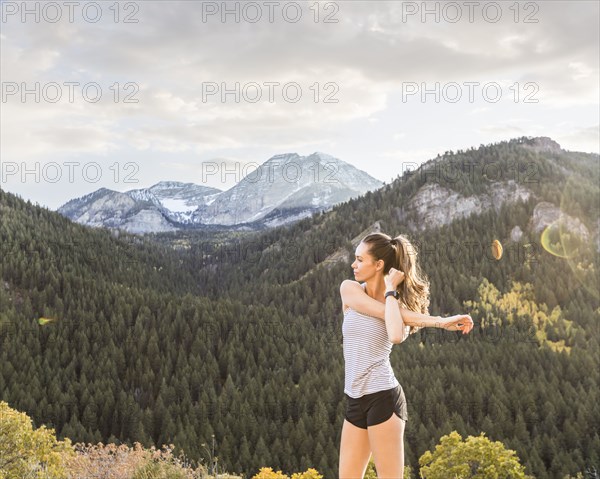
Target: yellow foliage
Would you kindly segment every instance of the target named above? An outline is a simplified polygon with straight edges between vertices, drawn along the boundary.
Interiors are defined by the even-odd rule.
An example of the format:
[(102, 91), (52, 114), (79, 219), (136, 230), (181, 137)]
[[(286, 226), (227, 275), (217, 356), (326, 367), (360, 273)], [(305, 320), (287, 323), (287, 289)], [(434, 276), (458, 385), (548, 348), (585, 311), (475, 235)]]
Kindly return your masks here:
[(70, 440), (58, 441), (55, 437), (54, 429), (48, 429), (44, 426), (34, 429), (30, 418), (25, 414), (10, 408), (6, 402), (0, 401), (0, 479), (20, 479), (24, 478), (41, 479), (64, 479), (68, 478), (65, 466), (65, 460), (74, 454)]
[(296, 473), (292, 474), (292, 478), (290, 479), (323, 479), (323, 475), (319, 474), (317, 470), (313, 468), (308, 468), (306, 472), (300, 473)]
[[(125, 445), (106, 444), (72, 444), (69, 438), (59, 442), (55, 436), (55, 431), (44, 426), (34, 430), (31, 419), (26, 414), (10, 408), (6, 402), (0, 401), (0, 479), (79, 479), (89, 477), (101, 477), (105, 479), (187, 479), (208, 478), (207, 469), (201, 464), (194, 470), (183, 456), (174, 457), (172, 453), (174, 445), (164, 445), (160, 451), (153, 447), (145, 450), (137, 441), (132, 448)], [(218, 479), (242, 479), (238, 476), (220, 474)]]
[(271, 467), (262, 467), (257, 474), (252, 477), (252, 479), (291, 479), (286, 475), (280, 471), (274, 472)]
[[(578, 328), (574, 322), (565, 319), (560, 306), (555, 306), (551, 312), (545, 303), (536, 303), (533, 284), (512, 281), (511, 290), (504, 294), (500, 294), (499, 290), (485, 278), (478, 289), (479, 301), (465, 301), (465, 306), (481, 319), (481, 323), (483, 330), (497, 326), (503, 318), (507, 320), (509, 324), (513, 324), (518, 317), (526, 317), (530, 318), (535, 328), (535, 340), (550, 347), (555, 351), (564, 351), (569, 352), (571, 348), (566, 346), (563, 340), (555, 342), (548, 339), (545, 331), (547, 326), (562, 323), (568, 334), (572, 334)], [(528, 341), (533, 339), (528, 332), (519, 332), (508, 329), (503, 333), (511, 336), (516, 341)], [(489, 329), (495, 334), (494, 329)]]
[[(369, 461), (365, 474), (363, 479), (378, 479), (377, 475), (374, 461), (372, 455)], [(412, 468), (408, 465), (404, 465), (404, 474), (403, 479), (413, 479), (413, 475)]]
[[(290, 479), (286, 474), (283, 474), (281, 470), (274, 472), (271, 467), (263, 467), (257, 474), (252, 477), (252, 479)], [(308, 468), (305, 472), (301, 472), (293, 473), (291, 479), (318, 479), (323, 479), (323, 477), (317, 470), (313, 468)]]
[(534, 479), (525, 474), (525, 469), (520, 463), (515, 451), (506, 449), (503, 443), (498, 441), (494, 442), (490, 440), (482, 432), (479, 437), (470, 436), (463, 442), (461, 435), (455, 431), (441, 438), (440, 444), (436, 445), (434, 452), (427, 451), (419, 458), (420, 474), (423, 479), (446, 479), (450, 477), (458, 479), (496, 479), (500, 478), (507, 479)]
[(371, 456), (369, 460), (365, 474), (364, 479), (377, 479), (377, 477), (373, 456)]

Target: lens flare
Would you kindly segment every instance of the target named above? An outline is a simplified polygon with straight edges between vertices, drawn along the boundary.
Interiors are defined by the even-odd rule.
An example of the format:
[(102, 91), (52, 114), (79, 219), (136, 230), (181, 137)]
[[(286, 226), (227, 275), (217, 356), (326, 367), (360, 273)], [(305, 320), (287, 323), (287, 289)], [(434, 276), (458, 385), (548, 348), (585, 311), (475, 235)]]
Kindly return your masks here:
[[(569, 214), (572, 218), (568, 221), (561, 219), (549, 226), (542, 234), (541, 244), (544, 249), (550, 253), (562, 258), (570, 268), (576, 280), (573, 285), (573, 289), (584, 288), (595, 300), (600, 298), (598, 259), (599, 248), (593, 237), (593, 230), (600, 228), (600, 223), (594, 209), (584, 203), (589, 194), (583, 194), (582, 185), (586, 183), (579, 174), (573, 174), (567, 178), (565, 186), (560, 196), (560, 210)], [(598, 175), (597, 169), (591, 177), (595, 179)], [(593, 204), (593, 195), (586, 200)], [(597, 163), (594, 168), (598, 168)]]
[(540, 241), (543, 248), (549, 253), (562, 258), (572, 258), (578, 255), (582, 246), (584, 246), (584, 240), (576, 233), (568, 229), (566, 222), (560, 218), (545, 228), (541, 235)]
[(53, 318), (48, 318), (40, 317), (38, 321), (39, 324), (41, 325), (45, 325), (52, 322), (57, 321)]
[(500, 260), (502, 256), (503, 252), (503, 248), (499, 240), (495, 239), (492, 243), (491, 248), (493, 257), (497, 260)]

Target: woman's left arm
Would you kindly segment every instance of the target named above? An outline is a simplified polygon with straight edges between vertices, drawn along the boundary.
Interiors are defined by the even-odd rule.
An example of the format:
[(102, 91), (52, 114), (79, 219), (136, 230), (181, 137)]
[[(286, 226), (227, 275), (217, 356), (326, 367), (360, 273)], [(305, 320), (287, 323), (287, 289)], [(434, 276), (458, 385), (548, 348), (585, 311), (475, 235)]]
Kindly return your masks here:
[[(406, 308), (400, 307), (400, 311), (404, 325), (423, 328), (427, 327), (442, 328), (450, 330), (461, 330), (466, 334), (473, 328), (473, 322), (469, 315), (458, 315), (446, 318), (439, 316), (431, 316), (426, 314), (415, 312)], [(360, 301), (363, 306), (364, 312), (372, 316), (385, 321), (385, 304), (378, 301), (367, 294), (360, 288), (361, 297)], [(458, 319), (462, 319), (461, 326), (457, 326)]]
[[(403, 321), (407, 326), (422, 327), (440, 327), (442, 320), (442, 316), (432, 316), (420, 313), (401, 307), (400, 310)], [(365, 296), (367, 296), (372, 303), (369, 308), (377, 313), (373, 315), (379, 319), (385, 319), (385, 304), (382, 303), (370, 297), (365, 292)]]

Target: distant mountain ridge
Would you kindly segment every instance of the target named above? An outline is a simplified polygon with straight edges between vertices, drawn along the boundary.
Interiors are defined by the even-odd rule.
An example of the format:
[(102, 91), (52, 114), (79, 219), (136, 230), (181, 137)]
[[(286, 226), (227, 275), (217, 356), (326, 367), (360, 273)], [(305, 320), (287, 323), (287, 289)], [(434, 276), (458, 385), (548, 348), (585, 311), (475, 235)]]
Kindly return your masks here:
[(149, 188), (132, 190), (123, 193), (103, 188), (82, 197), (71, 200), (59, 208), (58, 212), (70, 219), (79, 223), (95, 227), (119, 228), (135, 233), (174, 231), (178, 229), (177, 224), (189, 221), (189, 216), (199, 205), (222, 192), (218, 189), (187, 183), (162, 181)]
[[(231, 189), (217, 196), (214, 202), (199, 208), (193, 215), (193, 222), (203, 224), (218, 224), (229, 225), (254, 222), (264, 220), (274, 209), (296, 211), (306, 210), (308, 216), (314, 211), (327, 209), (336, 204), (381, 187), (383, 183), (351, 165), (333, 157), (322, 153), (317, 153), (304, 157), (294, 153), (273, 156), (256, 170), (245, 177)], [(283, 223), (285, 219), (267, 221), (267, 226), (276, 226)]]
[(335, 205), (381, 187), (383, 183), (351, 165), (324, 153), (316, 152), (307, 156), (290, 153), (273, 156), (227, 191), (189, 183), (162, 181), (149, 188), (131, 190), (123, 193), (103, 188), (82, 197), (70, 200), (57, 211), (72, 220), (85, 225), (98, 227), (119, 228), (135, 233), (160, 232), (209, 226), (239, 227), (243, 229), (273, 227), (292, 222), (311, 215), (315, 212), (328, 210)]
[[(120, 193), (104, 188), (78, 199), (72, 200), (57, 210), (63, 215), (82, 224), (122, 229), (135, 233), (157, 232), (196, 229), (229, 229), (238, 230), (261, 229), (292, 223), (319, 211), (326, 211), (336, 205), (380, 188), (382, 183), (339, 159), (319, 152), (303, 157), (294, 153), (275, 155), (227, 191), (186, 183), (163, 181), (149, 188)], [(539, 202), (546, 226), (561, 217), (561, 225), (573, 230), (580, 237), (593, 240), (600, 252), (600, 220), (579, 226), (577, 215), (572, 218), (564, 212), (558, 214), (560, 197), (553, 196), (546, 208), (542, 208), (544, 199), (539, 187), (549, 168), (568, 178), (576, 178), (575, 171), (598, 156), (563, 150), (558, 143), (547, 137), (524, 138), (493, 146), (486, 160), (477, 160), (480, 149), (445, 153), (422, 164), (417, 171), (405, 173), (399, 180), (414, 185), (411, 192), (394, 201), (395, 219), (404, 223), (409, 230), (420, 231), (449, 224), (455, 220), (492, 209), (499, 211), (503, 204), (533, 199)], [(598, 174), (584, 169), (578, 173), (589, 180)]]

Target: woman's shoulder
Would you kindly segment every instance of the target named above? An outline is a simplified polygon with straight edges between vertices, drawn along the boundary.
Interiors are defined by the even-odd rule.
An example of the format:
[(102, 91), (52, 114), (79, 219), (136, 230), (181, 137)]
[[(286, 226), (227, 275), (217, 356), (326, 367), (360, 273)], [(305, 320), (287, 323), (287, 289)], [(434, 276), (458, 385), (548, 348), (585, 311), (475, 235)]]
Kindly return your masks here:
[[(358, 285), (362, 287), (364, 289), (366, 285), (366, 283), (361, 283), (357, 281), (348, 279), (344, 279), (346, 280), (343, 280), (340, 286), (340, 288), (344, 287), (346, 285)], [(356, 286), (351, 286), (354, 287)]]
[(341, 283), (340, 288), (340, 292), (342, 299), (342, 309), (344, 314), (353, 309), (346, 305), (346, 302), (350, 302), (351, 300), (357, 292), (357, 286), (360, 286), (363, 291), (366, 283), (361, 283), (348, 279), (346, 279)]
[(347, 279), (341, 282), (340, 289), (340, 294), (342, 298), (352, 296), (360, 291), (364, 292), (365, 290), (366, 283), (360, 283), (353, 280)]

